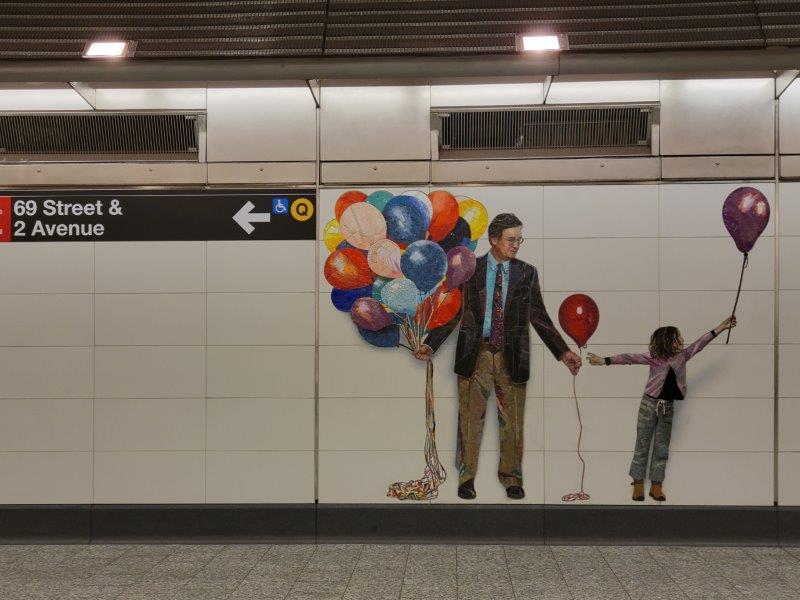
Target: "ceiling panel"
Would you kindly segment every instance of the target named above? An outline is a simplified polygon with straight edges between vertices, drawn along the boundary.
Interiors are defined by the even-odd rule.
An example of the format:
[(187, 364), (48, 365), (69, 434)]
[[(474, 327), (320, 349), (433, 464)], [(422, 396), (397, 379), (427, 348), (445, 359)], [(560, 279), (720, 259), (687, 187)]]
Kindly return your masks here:
[(628, 2), (618, 0), (390, 0), (150, 1), (132, 0), (125, 2), (76, 1), (0, 2), (0, 59), (64, 59), (80, 57), (88, 41), (119, 38), (137, 41), (136, 58), (271, 57), (414, 55), (448, 55), (516, 52), (516, 37), (524, 33), (556, 33), (568, 35), (570, 50), (633, 50), (756, 47), (800, 44), (800, 3), (795, 0), (707, 0), (702, 2), (671, 0)]

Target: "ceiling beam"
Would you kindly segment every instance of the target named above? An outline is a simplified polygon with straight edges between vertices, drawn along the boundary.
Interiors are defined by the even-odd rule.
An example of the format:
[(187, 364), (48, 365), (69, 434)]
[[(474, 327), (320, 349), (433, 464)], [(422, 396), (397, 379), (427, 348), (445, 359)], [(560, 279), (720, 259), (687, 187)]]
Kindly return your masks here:
[(74, 81), (70, 81), (69, 84), (72, 89), (81, 96), (84, 101), (94, 110), (96, 110), (96, 89), (85, 83)]
[(800, 70), (794, 69), (789, 70), (777, 74), (775, 81), (775, 97), (778, 99), (800, 74)]
[(92, 82), (176, 82), (308, 80), (319, 79), (403, 79), (485, 77), (540, 77), (551, 75), (667, 74), (672, 73), (691, 74), (788, 70), (800, 65), (800, 46), (741, 50), (721, 50), (613, 53), (576, 52), (445, 57), (419, 57), (268, 59), (151, 60), (145, 61), (130, 60), (113, 62), (94, 61), (36, 61), (32, 60), (0, 61), (0, 83), (85, 81)]

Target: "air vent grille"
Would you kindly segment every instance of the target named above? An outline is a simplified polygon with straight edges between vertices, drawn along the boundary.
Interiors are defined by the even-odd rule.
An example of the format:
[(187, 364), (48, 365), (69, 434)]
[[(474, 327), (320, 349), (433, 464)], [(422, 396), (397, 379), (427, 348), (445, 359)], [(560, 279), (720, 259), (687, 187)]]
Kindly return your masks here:
[(58, 114), (26, 114), (0, 115), (0, 160), (48, 160), (101, 159), (110, 161), (139, 159), (198, 160), (198, 115), (169, 113), (158, 114), (80, 113), (62, 113)]
[(465, 156), (564, 155), (597, 155), (650, 154), (654, 105), (626, 105), (622, 106), (547, 106), (527, 108), (477, 109), (457, 109), (435, 113), (439, 120), (439, 150), (443, 157)]

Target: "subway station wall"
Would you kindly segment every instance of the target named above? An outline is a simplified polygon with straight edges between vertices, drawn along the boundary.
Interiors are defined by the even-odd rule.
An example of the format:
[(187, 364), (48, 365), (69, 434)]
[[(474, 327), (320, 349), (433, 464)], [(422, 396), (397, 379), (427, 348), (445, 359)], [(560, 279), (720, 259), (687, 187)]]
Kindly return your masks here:
[[(553, 318), (562, 299), (572, 292), (588, 292), (599, 304), (602, 319), (588, 350), (601, 354), (643, 350), (655, 326), (677, 324), (688, 341), (714, 326), (731, 310), (741, 261), (719, 218), (723, 199), (743, 183), (759, 188), (774, 205), (773, 219), (751, 255), (731, 344), (716, 339), (688, 368), (689, 395), (676, 414), (666, 486), (671, 505), (772, 505), (777, 484), (779, 503), (800, 506), (800, 436), (795, 431), (800, 412), (796, 362), (800, 355), (800, 266), (800, 183), (773, 181), (773, 171), (731, 159), (772, 164), (776, 144), (772, 79), (732, 80), (556, 81), (547, 102), (661, 102), (660, 158), (656, 176), (625, 175), (626, 183), (588, 183), (576, 167), (563, 183), (464, 185), (483, 180), (469, 163), (460, 164), (462, 176), (431, 184), (438, 160), (431, 161), (429, 114), (432, 107), (542, 103), (542, 84), (324, 86), (319, 117), (306, 85), (138, 88), (127, 90), (98, 87), (98, 109), (207, 109), (206, 162), (198, 165), (0, 165), (2, 186), (314, 183), (318, 148), (323, 178), (317, 221), (321, 232), (340, 193), (348, 189), (401, 191), (443, 189), (482, 201), (491, 215), (514, 211), (525, 223), (521, 258), (539, 267), (546, 305)], [(145, 503), (387, 503), (388, 484), (419, 477), (424, 466), (424, 368), (403, 349), (379, 350), (362, 342), (347, 314), (334, 310), (321, 269), (328, 251), (322, 242), (249, 242), (67, 243), (0, 244), (0, 476), (1, 504)], [(633, 445), (638, 404), (647, 374), (645, 367), (590, 367), (587, 363), (576, 381), (584, 427), (583, 449), (592, 504), (630, 504), (627, 472)], [(533, 334), (532, 375), (526, 398), (524, 479), (528, 503), (555, 503), (578, 486), (577, 422), (569, 375)], [(449, 476), (436, 503), (456, 503), (455, 441), (457, 410), (453, 335), (434, 357), (438, 449)], [(499, 451), (496, 408), (490, 400), (477, 481), (478, 503), (509, 503), (495, 475)], [(0, 90), (1, 110), (76, 110), (72, 90), (59, 89), (48, 99), (34, 90)], [(794, 83), (781, 100), (779, 137), (783, 161), (794, 157), (800, 96)], [(515, 172), (536, 171), (535, 162), (516, 161)], [(483, 238), (477, 254), (489, 250)]]
[[(0, 245), (0, 473), (9, 484), (0, 491), (2, 503), (82, 503), (313, 502), (315, 378), (319, 380), (318, 497), (321, 503), (394, 502), (385, 496), (389, 483), (419, 477), (424, 466), (424, 368), (403, 349), (375, 349), (361, 341), (348, 315), (333, 308), (324, 276), (314, 281), (328, 251), (321, 242), (269, 242), (37, 243)], [(719, 218), (721, 202), (740, 182), (720, 183), (449, 187), (455, 195), (483, 201), (491, 215), (512, 210), (526, 223), (521, 258), (539, 267), (547, 310), (555, 317), (562, 298), (575, 291), (590, 293), (600, 305), (601, 321), (588, 349), (602, 355), (644, 349), (654, 327), (675, 323), (690, 340), (716, 325), (731, 309), (741, 260)], [(667, 480), (671, 504), (770, 505), (773, 501), (775, 228), (771, 225), (753, 250), (738, 311), (740, 322), (729, 345), (718, 339), (689, 364), (689, 396), (677, 411)], [(592, 367), (586, 364), (577, 381), (584, 427), (583, 452), (593, 504), (629, 503), (628, 469), (635, 434), (636, 413), (646, 375), (644, 367)], [(569, 374), (536, 339), (526, 409), (524, 474), (528, 503), (556, 503), (578, 484), (577, 422)], [(793, 269), (800, 251), (792, 246), (800, 216), (791, 206), (800, 202), (797, 184), (783, 184), (781, 234), (781, 317), (780, 487), (783, 503), (797, 503), (794, 371), (795, 334)], [(438, 448), (450, 475), (437, 502), (457, 502), (454, 462), (457, 412), (453, 336), (434, 358)], [(490, 402), (477, 482), (480, 503), (508, 502), (496, 477), (498, 438), (496, 410)], [(318, 224), (326, 223), (343, 188), (321, 192)], [(774, 202), (773, 183), (752, 182)], [(318, 334), (318, 370), (315, 374), (315, 340)], [(480, 240), (478, 254), (488, 250), (488, 241)], [(315, 297), (320, 325), (315, 332)]]

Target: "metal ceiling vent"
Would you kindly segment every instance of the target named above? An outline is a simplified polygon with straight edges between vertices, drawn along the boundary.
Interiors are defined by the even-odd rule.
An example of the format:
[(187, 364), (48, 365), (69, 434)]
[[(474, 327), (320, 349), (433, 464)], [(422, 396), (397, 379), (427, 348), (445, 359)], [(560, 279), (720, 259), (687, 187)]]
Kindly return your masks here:
[(652, 154), (657, 105), (638, 105), (566, 106), (542, 106), (518, 108), (464, 108), (439, 110), (434, 113), (434, 128), (438, 130), (438, 146), (440, 158), (499, 158), (537, 156), (597, 156), (648, 155)]
[(0, 161), (10, 162), (25, 161), (73, 161), (78, 160), (97, 161), (164, 160), (199, 161), (198, 143), (200, 115), (181, 113), (53, 113), (47, 114), (24, 114), (0, 115)]

